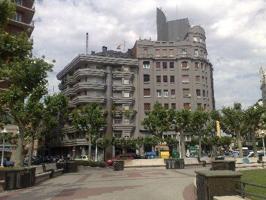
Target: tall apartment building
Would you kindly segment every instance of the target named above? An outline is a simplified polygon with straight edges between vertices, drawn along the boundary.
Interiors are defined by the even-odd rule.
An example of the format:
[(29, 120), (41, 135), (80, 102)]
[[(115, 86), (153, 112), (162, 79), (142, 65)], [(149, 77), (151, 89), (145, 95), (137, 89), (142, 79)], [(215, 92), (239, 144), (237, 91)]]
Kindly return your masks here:
[(157, 9), (157, 25), (158, 41), (144, 40), (140, 40), (136, 41), (133, 51), (135, 56), (139, 62), (139, 75), (140, 79), (139, 90), (139, 108), (138, 110), (140, 131), (142, 128), (141, 123), (145, 117), (145, 113), (151, 110), (155, 102), (160, 102), (165, 108), (184, 109), (188, 109), (195, 110), (199, 108), (206, 110), (213, 110), (215, 107), (213, 85), (213, 70), (212, 65), (207, 58), (207, 51), (205, 42), (206, 38), (204, 29), (199, 26), (195, 26), (191, 27), (187, 19), (177, 20), (166, 22), (166, 17), (160, 9)]
[(27, 33), (28, 36), (30, 36), (34, 28), (33, 21), (32, 21), (35, 11), (34, 6), (33, 8), (34, 0), (13, 0), (13, 1), (16, 5), (16, 11), (14, 17), (9, 19), (6, 29), (6, 31), (10, 33), (15, 34), (23, 32)]
[[(58, 79), (61, 80), (60, 89), (70, 99), (69, 104), (73, 108), (86, 103), (95, 102), (101, 103), (106, 110), (113, 114), (107, 117), (107, 128), (106, 133), (116, 137), (132, 137), (145, 136), (147, 133), (142, 124), (147, 112), (151, 110), (156, 102), (161, 103), (166, 108), (195, 110), (199, 108), (206, 110), (213, 110), (215, 106), (214, 99), (212, 65), (207, 58), (207, 51), (205, 42), (206, 38), (204, 29), (199, 26), (195, 26), (191, 27), (187, 19), (176, 20), (167, 22), (166, 18), (161, 10), (157, 9), (158, 41), (144, 40), (138, 40), (130, 51), (126, 54), (121, 52), (109, 51), (104, 47), (102, 52), (90, 55), (81, 55), (77, 57), (58, 74)], [(87, 145), (85, 138), (69, 124), (64, 130), (67, 135), (63, 142), (63, 145), (70, 150), (77, 146), (76, 151), (78, 155)]]
[[(138, 63), (137, 59), (127, 58), (121, 58), (121, 52), (115, 58), (116, 54), (112, 51), (107, 51), (107, 47), (103, 47), (103, 52), (98, 54), (90, 55), (79, 55), (58, 74), (57, 77), (61, 81), (59, 88), (65, 95), (69, 97), (69, 104), (70, 108), (75, 108), (81, 105), (93, 102), (99, 103), (107, 112), (107, 126), (105, 130), (106, 136), (110, 138), (114, 137), (129, 137), (133, 136), (136, 128), (136, 117), (135, 115), (138, 108), (136, 102), (139, 94), (136, 92), (138, 81)], [(62, 145), (70, 152), (75, 150), (76, 154), (79, 154), (87, 148), (87, 141), (84, 135), (75, 130), (73, 126), (66, 124), (63, 130), (66, 136), (62, 142)]]

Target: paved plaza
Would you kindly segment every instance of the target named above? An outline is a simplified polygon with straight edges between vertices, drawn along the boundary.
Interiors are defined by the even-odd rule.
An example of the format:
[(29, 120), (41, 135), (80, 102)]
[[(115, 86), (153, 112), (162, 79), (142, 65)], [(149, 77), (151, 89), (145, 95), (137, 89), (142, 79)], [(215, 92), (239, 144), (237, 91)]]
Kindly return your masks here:
[(194, 194), (193, 183), (195, 180), (195, 169), (171, 170), (167, 170), (163, 168), (150, 168), (126, 169), (123, 171), (114, 171), (111, 169), (93, 168), (85, 167), (77, 173), (65, 174), (61, 176), (51, 179), (31, 188), (24, 189), (0, 193), (0, 200), (88, 200), (139, 200), (143, 199), (148, 200), (195, 200)]

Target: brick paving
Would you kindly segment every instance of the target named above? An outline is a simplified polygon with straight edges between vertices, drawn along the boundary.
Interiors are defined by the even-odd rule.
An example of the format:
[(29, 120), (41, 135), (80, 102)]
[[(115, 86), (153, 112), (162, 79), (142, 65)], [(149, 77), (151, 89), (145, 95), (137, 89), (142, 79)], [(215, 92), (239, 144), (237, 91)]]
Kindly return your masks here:
[(0, 200), (89, 200), (139, 200), (143, 199), (148, 200), (195, 200), (195, 197), (193, 183), (195, 178), (194, 169), (172, 170), (167, 170), (163, 168), (150, 168), (126, 169), (123, 171), (114, 171), (111, 169), (91, 168), (84, 168), (77, 173), (65, 174), (56, 178), (51, 179), (31, 188), (24, 189), (0, 193)]

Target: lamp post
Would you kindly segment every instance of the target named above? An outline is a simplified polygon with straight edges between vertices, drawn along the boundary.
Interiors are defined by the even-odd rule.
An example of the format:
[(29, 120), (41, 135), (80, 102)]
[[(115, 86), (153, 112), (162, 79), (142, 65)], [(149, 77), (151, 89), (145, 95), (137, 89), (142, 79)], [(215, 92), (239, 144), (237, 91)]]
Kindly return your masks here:
[(5, 128), (0, 132), (3, 134), (2, 141), (3, 142), (2, 145), (2, 153), (1, 162), (1, 166), (4, 167), (4, 157), (5, 143), (5, 133), (7, 133), (6, 129)]
[(264, 136), (264, 131), (261, 132), (262, 136), (262, 140), (263, 148), (264, 156), (266, 156), (265, 151), (265, 143), (264, 139), (265, 135)]

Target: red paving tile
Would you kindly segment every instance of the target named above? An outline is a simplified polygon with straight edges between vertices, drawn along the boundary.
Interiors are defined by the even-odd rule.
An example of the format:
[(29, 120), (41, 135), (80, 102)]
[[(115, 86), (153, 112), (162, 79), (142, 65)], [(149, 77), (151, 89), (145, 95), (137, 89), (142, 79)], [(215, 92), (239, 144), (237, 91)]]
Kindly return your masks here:
[(184, 200), (194, 200), (198, 199), (196, 197), (196, 193), (195, 188), (193, 184), (188, 185), (183, 191), (183, 194)]
[(129, 189), (134, 189), (138, 187), (141, 187), (141, 185), (137, 185), (133, 186), (107, 187), (88, 188), (84, 188), (78, 189), (80, 188), (74, 189), (67, 189), (62, 191), (51, 200), (73, 200), (78, 199), (87, 198), (91, 196), (95, 196), (103, 194), (110, 193), (118, 191), (121, 191)]

